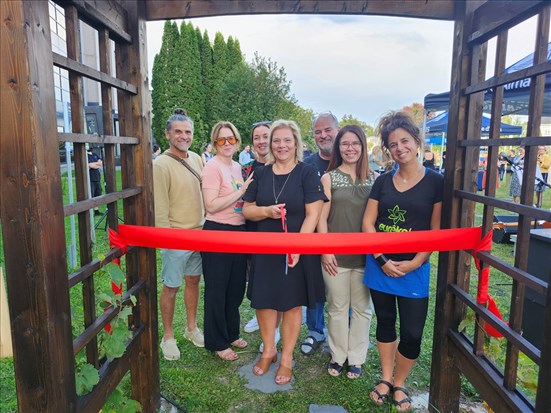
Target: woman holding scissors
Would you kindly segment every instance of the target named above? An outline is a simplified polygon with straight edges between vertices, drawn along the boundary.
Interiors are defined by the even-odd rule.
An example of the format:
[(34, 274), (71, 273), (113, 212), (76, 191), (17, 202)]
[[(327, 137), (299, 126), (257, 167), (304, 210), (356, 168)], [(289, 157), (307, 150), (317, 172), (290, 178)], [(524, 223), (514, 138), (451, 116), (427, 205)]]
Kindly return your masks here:
[[(315, 168), (302, 162), (302, 145), (299, 127), (292, 121), (280, 120), (273, 123), (270, 133), (270, 151), (267, 165), (256, 170), (254, 178), (244, 196), (245, 203), (243, 213), (246, 219), (258, 222), (258, 232), (296, 232), (311, 233), (315, 230), (321, 211), (323, 202), (327, 200), (321, 187), (319, 175)], [(283, 312), (281, 329), (282, 343), (281, 361), (275, 377), (276, 384), (287, 384), (291, 379), (293, 352), (300, 330), (302, 315), (301, 306), (315, 307), (316, 302), (323, 301), (324, 293), (324, 285), (320, 267), (311, 264), (309, 255), (292, 254), (288, 255), (266, 254), (258, 254), (253, 256), (251, 272), (254, 274), (247, 293), (252, 305), (257, 311), (257, 317), (264, 346), (264, 351), (253, 369), (255, 375), (264, 375), (269, 369), (271, 364), (277, 361), (274, 332), (277, 324), (277, 311)]]

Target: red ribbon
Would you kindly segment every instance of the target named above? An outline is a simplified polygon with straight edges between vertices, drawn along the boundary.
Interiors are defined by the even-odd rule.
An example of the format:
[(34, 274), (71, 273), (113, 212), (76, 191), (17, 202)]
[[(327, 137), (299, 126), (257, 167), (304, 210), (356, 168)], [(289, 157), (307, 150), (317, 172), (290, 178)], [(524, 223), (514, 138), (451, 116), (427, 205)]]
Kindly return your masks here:
[[(128, 251), (128, 245), (124, 241), (115, 231), (109, 228), (109, 240), (111, 248), (120, 248), (123, 256)], [(119, 286), (111, 280), (111, 289), (115, 295), (123, 295), (123, 287), (122, 282)], [(103, 328), (108, 334), (112, 334), (111, 324), (109, 323)], [(113, 259), (113, 263), (120, 267), (120, 258)], [(107, 311), (106, 307), (103, 312)]]
[(170, 249), (180, 249), (211, 252), (278, 254), (356, 254), (395, 253), (470, 250), (474, 248), (485, 249), (480, 244), (482, 231), (480, 227), (394, 233), (284, 233), (262, 232), (232, 232), (230, 237), (227, 231), (188, 230), (182, 229), (149, 227), (120, 224), (117, 239), (120, 245)]
[[(488, 304), (488, 309), (499, 318), (503, 319), (488, 292), (489, 276), (489, 268), (481, 268), (481, 263), (477, 256), (478, 251), (491, 251), (492, 235), (491, 231), (482, 239), (482, 227), (423, 231), (376, 233), (287, 233), (284, 209), (280, 206), (283, 233), (249, 232), (233, 232), (229, 238), (226, 231), (189, 230), (128, 225), (118, 225), (119, 233), (109, 230), (111, 245), (126, 250), (129, 245), (154, 248), (195, 250), (193, 251), (275, 254), (286, 254), (289, 258), (291, 253), (310, 254), (356, 254), (395, 253), (472, 250), (479, 276), (477, 302), (483, 305)], [(486, 323), (486, 330), (490, 335), (501, 336), (498, 332)]]

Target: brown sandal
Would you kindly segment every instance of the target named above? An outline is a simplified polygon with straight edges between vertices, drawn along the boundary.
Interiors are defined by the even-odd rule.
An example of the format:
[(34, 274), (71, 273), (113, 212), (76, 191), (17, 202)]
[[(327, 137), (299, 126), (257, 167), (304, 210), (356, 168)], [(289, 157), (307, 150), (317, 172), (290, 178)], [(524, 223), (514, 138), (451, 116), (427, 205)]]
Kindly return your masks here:
[(269, 371), (271, 364), (277, 362), (278, 354), (277, 356), (277, 352), (274, 356), (270, 357), (261, 357), (258, 361), (253, 368), (253, 374), (257, 376), (261, 376), (265, 374)]
[(280, 365), (276, 373), (275, 379), (275, 383), (278, 385), (283, 385), (287, 384), (291, 381), (291, 377), (292, 369), (281, 364)]

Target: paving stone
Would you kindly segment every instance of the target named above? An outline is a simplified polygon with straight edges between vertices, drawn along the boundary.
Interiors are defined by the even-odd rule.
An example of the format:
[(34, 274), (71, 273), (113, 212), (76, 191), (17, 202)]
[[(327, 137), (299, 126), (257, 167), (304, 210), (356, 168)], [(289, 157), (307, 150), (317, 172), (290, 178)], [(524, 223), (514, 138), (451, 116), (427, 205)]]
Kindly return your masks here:
[[(251, 363), (241, 367), (238, 372), (240, 376), (247, 380), (246, 388), (260, 391), (264, 393), (274, 393), (278, 391), (290, 391), (293, 387), (294, 377), (292, 377), (291, 381), (284, 385), (277, 385), (275, 382), (275, 377), (277, 370), (279, 367), (280, 354), (278, 352), (278, 361), (272, 364), (268, 372), (261, 376), (254, 375), (252, 371), (253, 367), (260, 358), (260, 353)], [(293, 368), (295, 364), (293, 361)]]
[(330, 405), (318, 405), (313, 404), (309, 405), (309, 413), (347, 413), (347, 410), (340, 406)]

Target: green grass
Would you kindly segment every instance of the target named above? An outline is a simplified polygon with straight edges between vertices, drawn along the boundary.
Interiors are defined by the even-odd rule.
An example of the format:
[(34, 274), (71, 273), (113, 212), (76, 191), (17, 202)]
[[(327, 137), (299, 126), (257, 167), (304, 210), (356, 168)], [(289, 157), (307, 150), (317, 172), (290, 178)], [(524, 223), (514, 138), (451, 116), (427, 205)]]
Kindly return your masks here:
[[(320, 352), (308, 357), (301, 355), (298, 344), (295, 350), (295, 362), (293, 387), (292, 391), (267, 394), (247, 389), (245, 380), (239, 376), (238, 371), (243, 365), (250, 364), (257, 355), (260, 337), (258, 332), (242, 335), (249, 343), (249, 347), (241, 353), (238, 361), (232, 362), (221, 361), (214, 353), (196, 347), (182, 337), (186, 323), (182, 291), (178, 295), (174, 325), (176, 335), (182, 355), (179, 361), (169, 362), (161, 358), (160, 363), (161, 394), (190, 412), (307, 412), (309, 404), (327, 404), (343, 406), (348, 412), (379, 412), (383, 413), (395, 411), (388, 403), (382, 408), (375, 407), (369, 400), (369, 391), (379, 376), (379, 361), (376, 349), (371, 347), (361, 378), (349, 381), (344, 375), (337, 378), (331, 377), (325, 372), (329, 356)], [(429, 386), (432, 351), (432, 340), (435, 310), (433, 293), (429, 302), (429, 313), (425, 329), (421, 355), (406, 384), (414, 394), (428, 392)], [(0, 413), (18, 411), (12, 358), (0, 360)], [(510, 278), (492, 268), (490, 282), (490, 293), (496, 300), (503, 316), (507, 320), (511, 296)], [(73, 320), (73, 332), (75, 336), (82, 331), (81, 289), (79, 285), (70, 291)], [(493, 253), (507, 262), (513, 263), (513, 244), (493, 244)], [(96, 232), (97, 238), (94, 248), (94, 257), (109, 250), (105, 232), (101, 229)], [(496, 340), (498, 344), (491, 348), (497, 364), (503, 367), (503, 356), (504, 340)], [(471, 385), (463, 379), (462, 390), (463, 397), (470, 400), (478, 400), (479, 396)], [(255, 314), (246, 298), (241, 306), (242, 326)], [(431, 291), (435, 290), (437, 253), (432, 255)], [(508, 199), (508, 186), (502, 185), (497, 194), (498, 198)], [(477, 276), (473, 269), (471, 280), (471, 294), (476, 292)], [(544, 208), (551, 208), (550, 190), (544, 194)], [(478, 205), (476, 209), (477, 225), (481, 222), (482, 206)], [(374, 341), (376, 318), (372, 318), (371, 341)], [(306, 330), (303, 325), (299, 342), (306, 337)], [(105, 288), (105, 282), (97, 281), (96, 288)], [(467, 328), (467, 332), (472, 336), (474, 321)], [(201, 299), (199, 311), (200, 326), (203, 312)], [(3, 265), (3, 251), (0, 239), (0, 260)], [(534, 395), (533, 389), (523, 388), (530, 396)], [(158, 253), (157, 270), (160, 274), (160, 258)], [(128, 379), (122, 387), (129, 392)], [(163, 335), (159, 316), (159, 336)], [(529, 366), (532, 371), (537, 371), (537, 367)], [(161, 287), (160, 280), (157, 287), (160, 293)]]

